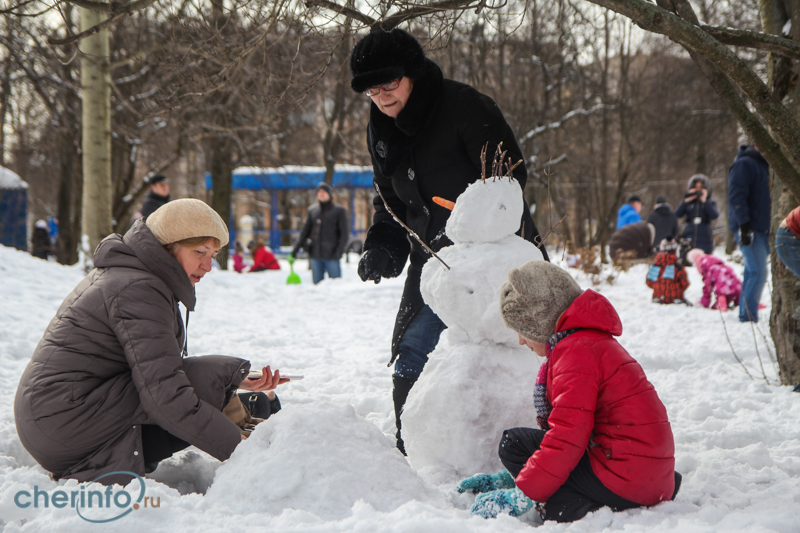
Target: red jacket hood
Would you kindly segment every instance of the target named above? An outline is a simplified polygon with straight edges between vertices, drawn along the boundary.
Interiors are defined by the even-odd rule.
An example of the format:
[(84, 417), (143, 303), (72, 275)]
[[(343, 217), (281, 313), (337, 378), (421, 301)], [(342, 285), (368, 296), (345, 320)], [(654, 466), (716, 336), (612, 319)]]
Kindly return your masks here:
[(576, 328), (582, 328), (593, 329), (609, 333), (614, 336), (622, 335), (622, 326), (619, 316), (611, 304), (605, 297), (591, 289), (587, 289), (580, 295), (560, 317), (556, 326), (556, 332)]

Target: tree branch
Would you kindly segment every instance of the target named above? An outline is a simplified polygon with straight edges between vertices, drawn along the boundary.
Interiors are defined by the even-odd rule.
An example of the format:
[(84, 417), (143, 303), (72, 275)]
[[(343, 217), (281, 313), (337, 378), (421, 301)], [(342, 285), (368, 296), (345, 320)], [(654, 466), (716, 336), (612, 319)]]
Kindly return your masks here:
[(114, 6), (116, 5), (119, 11), (119, 4), (116, 2), (102, 2), (91, 0), (62, 0), (85, 9), (101, 13), (111, 14), (114, 13)]
[(406, 9), (389, 16), (375, 24), (388, 31), (407, 20), (444, 11), (457, 10), (465, 10), (474, 7), (479, 10), (486, 5), (481, 1), (469, 0), (443, 0), (443, 1), (421, 6), (417, 5)]
[(341, 6), (329, 0), (306, 0), (305, 5), (308, 8), (320, 7), (341, 14), (359, 21), (368, 26), (373, 26), (376, 22), (376, 20), (356, 10), (346, 6)]
[[(800, 192), (800, 178), (795, 167), (800, 165), (800, 126), (779, 100), (741, 58), (698, 26), (662, 8), (642, 0), (587, 0), (592, 3), (627, 17), (645, 30), (664, 35), (706, 60), (728, 78), (745, 94), (756, 110), (772, 129), (777, 140), (791, 157), (791, 163), (785, 164), (778, 155), (780, 148), (767, 133), (766, 145), (758, 144), (765, 157), (782, 179), (783, 183), (796, 195)], [(747, 133), (758, 142), (758, 137), (762, 137), (764, 132), (756, 126), (757, 121), (754, 117), (746, 122), (740, 122)], [(748, 118), (737, 114), (737, 120)]]
[(800, 43), (792, 40), (764, 33), (704, 25), (699, 26), (710, 35), (723, 44), (734, 46), (739, 46), (761, 50), (778, 54), (787, 57), (800, 60)]
[(564, 125), (564, 123), (577, 116), (587, 116), (604, 109), (611, 110), (615, 109), (617, 105), (599, 104), (589, 109), (576, 109), (567, 113), (557, 121), (535, 128), (519, 138), (519, 142), (525, 142), (538, 135), (547, 131), (560, 128)]
[[(107, 4), (111, 6), (109, 13), (113, 15), (104, 21), (86, 30), (63, 39), (49, 38), (47, 43), (54, 46), (63, 46), (80, 40), (95, 34), (111, 26), (124, 17), (146, 8), (156, 2), (156, 0), (138, 0), (120, 8), (118, 3)], [(72, 2), (74, 0), (65, 0)]]

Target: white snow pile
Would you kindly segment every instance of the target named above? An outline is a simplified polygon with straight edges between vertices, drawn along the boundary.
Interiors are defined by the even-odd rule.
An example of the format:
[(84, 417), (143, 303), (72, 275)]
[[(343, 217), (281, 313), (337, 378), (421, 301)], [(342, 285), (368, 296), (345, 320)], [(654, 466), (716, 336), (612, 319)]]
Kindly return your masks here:
[(403, 436), (410, 463), (415, 468), (420, 469), (425, 478), (434, 483), (454, 483), (477, 472), (495, 473), (503, 468), (496, 454), (503, 430), (514, 427), (537, 427), (533, 405), (532, 392), (539, 363), (529, 350), (485, 341), (481, 343), (466, 343), (440, 346), (432, 353), (423, 373), (410, 392), (402, 417)]
[(28, 184), (22, 180), (19, 175), (7, 168), (0, 166), (0, 189), (15, 189), (28, 188)]
[[(60, 303), (84, 275), (81, 270), (35, 259), (25, 253), (0, 246), (0, 528), (4, 533), (97, 531), (193, 533), (242, 531), (267, 532), (515, 532), (530, 531), (530, 523), (507, 516), (488, 521), (468, 515), (472, 496), (453, 494), (453, 483), (439, 482), (422, 469), (418, 475), (393, 448), (394, 420), (391, 396), (391, 368), (387, 368), (392, 329), (405, 279), (384, 280), (378, 285), (360, 282), (356, 272), (357, 256), (343, 264), (343, 278), (313, 285), (302, 261), (295, 265), (304, 284), (286, 286), (287, 270), (243, 275), (215, 270), (197, 285), (198, 304), (189, 326), (190, 354), (219, 353), (248, 357), (257, 368), (268, 363), (286, 372), (303, 373), (306, 379), (279, 387), (283, 410), (253, 434), (224, 464), (192, 448), (178, 454), (145, 478), (147, 497), (159, 498), (160, 507), (142, 508), (108, 524), (88, 524), (71, 508), (19, 508), (13, 499), (20, 491), (81, 489), (75, 482), (53, 482), (21, 446), (14, 427), (13, 402), (20, 375)], [(683, 484), (676, 501), (618, 513), (602, 509), (571, 525), (545, 524), (540, 531), (653, 533), (672, 532), (761, 532), (796, 533), (800, 528), (800, 395), (777, 383), (766, 317), (754, 327), (738, 322), (737, 312), (724, 314), (697, 307), (652, 304), (644, 282), (648, 266), (640, 265), (621, 275), (615, 285), (598, 287), (618, 310), (625, 330), (619, 341), (642, 365), (667, 408), (675, 435), (677, 468), (683, 475)], [(473, 390), (500, 389), (501, 383), (492, 375), (470, 375), (455, 372), (451, 376)], [(455, 417), (454, 430), (465, 441), (484, 437), (480, 419)], [(530, 352), (517, 378), (533, 382), (538, 359)], [(690, 268), (689, 300), (698, 301), (703, 287), (699, 274)], [(457, 348), (469, 358), (472, 352), (444, 336), (437, 350)], [(534, 416), (530, 392), (521, 414), (532, 421)], [(569, 270), (584, 288), (591, 284), (582, 273)], [(751, 381), (734, 357), (733, 350), (754, 377)], [(472, 342), (469, 349), (481, 350), (482, 342)], [(424, 372), (434, 371), (437, 357)]]
[[(502, 431), (509, 427), (536, 426), (532, 402), (532, 392), (539, 363), (529, 350), (518, 345), (517, 334), (505, 327), (500, 314), (498, 298), (501, 286), (508, 280), (508, 270), (532, 260), (542, 260), (542, 254), (535, 245), (514, 234), (519, 228), (524, 206), (521, 188), (516, 180), (499, 177), (475, 181), (459, 196), (446, 226), (446, 234), (455, 243), (438, 252), (450, 269), (445, 269), (434, 257), (428, 260), (422, 271), (421, 290), (425, 301), (446, 324), (449, 343), (440, 346), (430, 354), (425, 370), (410, 392), (402, 417), (407, 454), (413, 467), (424, 470), (431, 480), (452, 482), (476, 472), (495, 472), (503, 468), (496, 454)], [(467, 436), (462, 432), (466, 425), (469, 429)]]
[(424, 483), (375, 425), (357, 416), (351, 405), (299, 405), (269, 419), (258, 427), (248, 440), (239, 447), (231, 458), (218, 469), (215, 481), (207, 493), (210, 505), (220, 509), (233, 508), (243, 501), (258, 501), (259, 510), (277, 516), (285, 509), (303, 510), (329, 520), (347, 518), (356, 502), (362, 501), (381, 512), (389, 512), (412, 500), (421, 499), (440, 507), (444, 502), (441, 494)]

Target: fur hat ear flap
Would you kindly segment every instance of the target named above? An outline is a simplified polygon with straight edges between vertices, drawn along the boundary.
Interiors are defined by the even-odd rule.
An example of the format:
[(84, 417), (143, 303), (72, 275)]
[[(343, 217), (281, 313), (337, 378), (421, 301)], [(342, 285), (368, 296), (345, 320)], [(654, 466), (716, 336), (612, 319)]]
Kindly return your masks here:
[(512, 268), (508, 274), (509, 281), (514, 290), (518, 293), (520, 293), (524, 291), (527, 284), (526, 275), (518, 268)]

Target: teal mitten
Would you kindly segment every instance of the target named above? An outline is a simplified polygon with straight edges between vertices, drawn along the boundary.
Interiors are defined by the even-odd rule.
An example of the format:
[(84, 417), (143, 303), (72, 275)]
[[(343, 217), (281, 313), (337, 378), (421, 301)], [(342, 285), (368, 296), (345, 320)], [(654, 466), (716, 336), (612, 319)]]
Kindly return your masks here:
[(494, 518), (502, 512), (507, 512), (512, 516), (519, 516), (530, 510), (533, 505), (533, 501), (526, 497), (522, 491), (518, 488), (510, 489), (498, 490), (477, 496), (475, 502), (470, 509), (470, 514), (488, 518)]
[(460, 493), (469, 491), (473, 493), (484, 493), (500, 489), (515, 488), (515, 483), (514, 479), (508, 471), (504, 469), (496, 474), (492, 475), (484, 474), (479, 474), (462, 480), (457, 486), (455, 490)]

